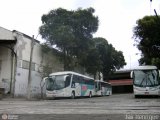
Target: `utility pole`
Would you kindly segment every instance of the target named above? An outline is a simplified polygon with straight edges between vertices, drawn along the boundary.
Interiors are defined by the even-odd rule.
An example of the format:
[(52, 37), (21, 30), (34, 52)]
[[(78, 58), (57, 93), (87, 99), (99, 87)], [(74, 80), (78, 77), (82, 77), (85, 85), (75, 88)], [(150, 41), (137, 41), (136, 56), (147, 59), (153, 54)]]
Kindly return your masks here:
[(27, 94), (27, 99), (30, 100), (31, 98), (31, 77), (32, 63), (32, 58), (34, 45), (35, 44), (34, 39), (34, 34), (32, 37), (31, 43), (31, 47), (30, 56), (29, 67), (28, 80)]
[(150, 14), (151, 16), (152, 6), (152, 0), (150, 0)]

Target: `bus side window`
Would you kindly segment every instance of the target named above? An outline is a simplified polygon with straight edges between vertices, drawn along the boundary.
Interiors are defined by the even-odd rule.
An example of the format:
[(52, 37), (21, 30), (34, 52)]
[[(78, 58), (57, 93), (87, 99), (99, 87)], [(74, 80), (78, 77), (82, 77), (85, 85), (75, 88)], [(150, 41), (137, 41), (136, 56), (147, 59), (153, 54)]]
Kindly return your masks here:
[(65, 87), (68, 87), (70, 85), (71, 77), (72, 76), (67, 76), (65, 82)]
[(85, 78), (81, 77), (80, 76), (80, 80), (82, 84), (86, 84)]
[(159, 80), (158, 79), (160, 85), (160, 69), (159, 72), (158, 78)]
[(97, 83), (96, 81), (95, 83), (95, 88), (97, 89), (98, 88)]
[(73, 75), (71, 87), (74, 88), (75, 88), (75, 84), (77, 81), (78, 77), (75, 75)]

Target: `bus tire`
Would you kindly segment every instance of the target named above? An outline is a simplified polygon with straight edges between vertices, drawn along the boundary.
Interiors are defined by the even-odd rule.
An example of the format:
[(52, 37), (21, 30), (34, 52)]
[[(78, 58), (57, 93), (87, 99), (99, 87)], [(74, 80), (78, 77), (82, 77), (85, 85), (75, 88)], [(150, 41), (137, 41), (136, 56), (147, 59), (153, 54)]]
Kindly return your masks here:
[(75, 99), (75, 92), (73, 90), (71, 94), (71, 99)]
[(90, 90), (89, 97), (90, 98), (92, 98), (92, 92)]
[(101, 92), (101, 98), (103, 96), (103, 92)]

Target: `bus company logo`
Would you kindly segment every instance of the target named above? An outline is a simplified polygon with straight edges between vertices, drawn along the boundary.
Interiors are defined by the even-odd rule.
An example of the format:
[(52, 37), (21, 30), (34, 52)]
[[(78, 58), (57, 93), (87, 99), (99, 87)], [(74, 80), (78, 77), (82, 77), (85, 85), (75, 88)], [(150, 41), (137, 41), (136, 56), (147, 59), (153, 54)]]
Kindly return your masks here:
[(87, 90), (87, 86), (83, 85), (82, 88), (83, 91), (86, 91)]
[(8, 114), (4, 113), (3, 113), (1, 117), (2, 117), (2, 120), (7, 120), (8, 118)]

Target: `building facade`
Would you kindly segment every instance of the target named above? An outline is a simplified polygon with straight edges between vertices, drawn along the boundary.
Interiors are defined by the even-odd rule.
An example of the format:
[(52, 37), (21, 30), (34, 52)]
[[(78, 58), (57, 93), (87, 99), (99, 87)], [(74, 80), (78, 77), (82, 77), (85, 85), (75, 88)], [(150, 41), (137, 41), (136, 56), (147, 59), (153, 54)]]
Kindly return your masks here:
[(122, 70), (124, 71), (120, 70), (122, 71), (117, 71), (115, 72), (110, 76), (109, 83), (111, 83), (112, 87), (112, 92), (113, 94), (122, 93), (133, 93), (133, 81), (130, 76), (130, 74), (131, 70)]
[[(27, 97), (28, 84), (29, 85), (30, 83), (30, 89), (31, 97), (36, 97), (36, 98), (41, 96), (41, 87), (40, 85), (42, 81), (42, 79), (47, 74), (45, 74), (47, 70), (51, 72), (63, 71), (63, 65), (58, 59), (56, 55), (52, 54), (49, 52), (45, 52), (42, 50), (42, 46), (39, 41), (35, 40), (34, 38), (15, 30), (14, 31), (10, 31), (4, 28), (0, 27), (0, 87), (5, 89), (5, 94), (10, 94), (16, 97)], [(31, 68), (30, 65), (30, 61), (31, 55), (32, 53), (32, 57)], [(30, 80), (29, 77), (29, 71), (31, 71), (30, 74)], [(31, 50), (32, 48), (33, 46), (33, 51)], [(56, 49), (55, 52), (56, 54)]]

